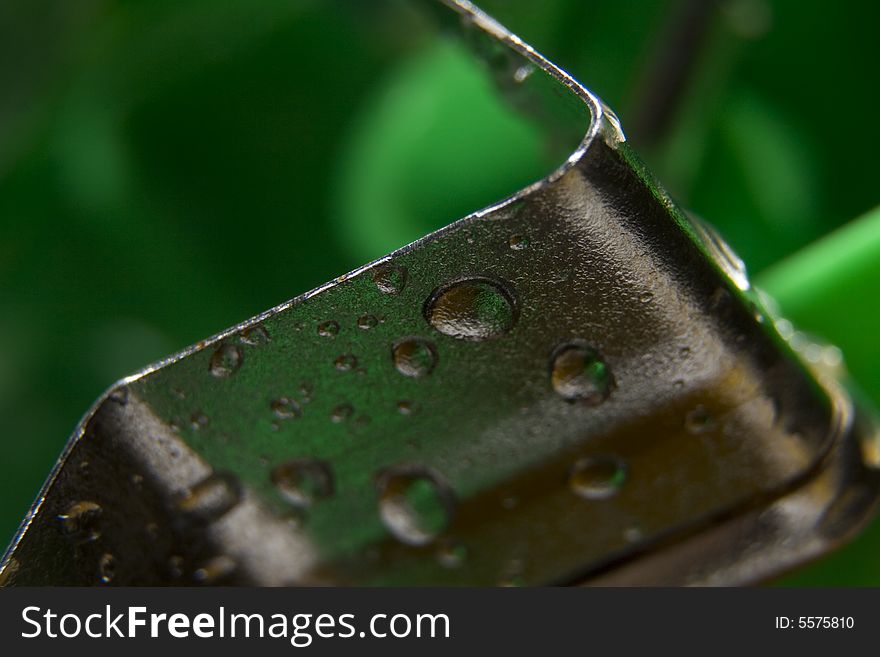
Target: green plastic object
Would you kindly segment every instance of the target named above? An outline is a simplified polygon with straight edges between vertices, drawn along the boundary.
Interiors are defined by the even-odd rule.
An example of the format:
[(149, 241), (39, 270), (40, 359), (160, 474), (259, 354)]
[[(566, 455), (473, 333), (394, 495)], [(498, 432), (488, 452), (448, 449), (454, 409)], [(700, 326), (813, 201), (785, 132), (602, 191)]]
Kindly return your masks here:
[(784, 316), (790, 319), (797, 328), (814, 334), (840, 347), (844, 354), (848, 371), (863, 391), (871, 397), (875, 404), (880, 404), (880, 308), (878, 294), (880, 290), (880, 206), (862, 217), (841, 228), (774, 266), (759, 277), (757, 283), (777, 301)]

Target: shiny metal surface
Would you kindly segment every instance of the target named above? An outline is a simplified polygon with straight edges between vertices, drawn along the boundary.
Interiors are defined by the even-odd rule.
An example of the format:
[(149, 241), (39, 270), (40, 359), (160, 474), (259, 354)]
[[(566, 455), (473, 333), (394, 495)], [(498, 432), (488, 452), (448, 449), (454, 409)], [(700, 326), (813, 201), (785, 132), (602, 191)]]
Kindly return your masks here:
[[(841, 387), (826, 376), (808, 369), (784, 340), (734, 254), (717, 236), (678, 209), (633, 155), (613, 114), (586, 89), (467, 2), (449, 2), (509, 98), (567, 96), (568, 119), (552, 118), (560, 139), (576, 130), (583, 139), (561, 168), (516, 195), (127, 378), (100, 400), (79, 427), (3, 562), (6, 584), (438, 584), (519, 585), (590, 583), (750, 583), (780, 572), (833, 546), (861, 523), (876, 503), (877, 475), (859, 443), (876, 439)], [(525, 111), (546, 118), (547, 103), (522, 101)]]

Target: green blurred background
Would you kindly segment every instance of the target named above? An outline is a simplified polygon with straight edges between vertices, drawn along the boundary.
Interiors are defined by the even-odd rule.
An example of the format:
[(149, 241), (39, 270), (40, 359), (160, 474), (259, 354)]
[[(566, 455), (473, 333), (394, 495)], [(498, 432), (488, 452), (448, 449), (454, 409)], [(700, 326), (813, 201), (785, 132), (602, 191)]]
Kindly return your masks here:
[[(384, 3), (274, 0), (152, 0), (7, 0), (0, 5), (0, 407), (3, 466), (0, 478), (0, 543), (11, 537), (74, 426), (93, 400), (114, 380), (385, 253), (532, 182), (554, 167), (535, 130), (492, 94), (482, 71), (456, 41), (430, 40), (410, 1), (393, 13)], [(629, 139), (678, 200), (715, 224), (800, 326), (841, 344), (853, 376), (875, 401), (880, 401), (879, 249), (877, 213), (773, 272), (770, 267), (880, 203), (875, 157), (880, 147), (876, 79), (880, 6), (875, 3), (766, 0), (521, 0), (484, 4), (520, 35), (602, 97), (620, 116)], [(880, 524), (876, 524), (843, 551), (784, 580), (788, 584), (880, 585)], [(804, 273), (804, 285), (791, 284), (797, 271)]]

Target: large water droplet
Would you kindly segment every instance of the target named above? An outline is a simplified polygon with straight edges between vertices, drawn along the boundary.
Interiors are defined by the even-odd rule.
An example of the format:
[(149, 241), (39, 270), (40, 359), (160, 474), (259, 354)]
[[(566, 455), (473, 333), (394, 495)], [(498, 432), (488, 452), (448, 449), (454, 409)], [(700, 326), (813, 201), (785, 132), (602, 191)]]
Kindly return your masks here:
[(210, 360), (209, 369), (212, 375), (219, 378), (228, 377), (236, 371), (241, 366), (243, 358), (242, 352), (239, 346), (231, 344), (223, 344), (215, 351)]
[(437, 362), (437, 356), (435, 347), (431, 342), (415, 337), (410, 337), (397, 342), (392, 348), (392, 357), (396, 369), (405, 376), (416, 378), (426, 376), (432, 372)]
[(430, 543), (447, 527), (454, 511), (454, 497), (451, 491), (436, 473), (420, 466), (403, 465), (390, 468), (379, 475), (376, 482), (379, 495), (379, 514), (384, 525), (397, 539), (406, 544), (417, 546)]
[(205, 522), (214, 520), (222, 516), (238, 504), (241, 498), (241, 488), (239, 482), (232, 474), (220, 472), (212, 474), (191, 488), (178, 502), (178, 508), (184, 513), (198, 520)]
[(279, 397), (271, 402), (270, 407), (276, 417), (280, 419), (293, 419), (301, 417), (302, 413), (301, 407), (295, 400), (288, 397)]
[(572, 467), (569, 476), (569, 486), (572, 492), (585, 499), (597, 500), (609, 498), (617, 493), (626, 480), (627, 476), (626, 464), (620, 459), (612, 456), (594, 456), (578, 460)]
[(435, 290), (425, 305), (425, 318), (432, 327), (443, 334), (466, 340), (483, 340), (496, 337), (509, 331), (515, 324), (517, 317), (515, 301), (508, 285), (483, 277), (475, 277), (456, 281)]
[(403, 266), (395, 265), (390, 263), (386, 263), (377, 267), (373, 275), (373, 280), (379, 290), (385, 294), (399, 294), (405, 287), (407, 280), (407, 270)]
[(554, 389), (560, 396), (569, 401), (580, 401), (593, 406), (601, 404), (609, 396), (615, 382), (609, 368), (596, 350), (581, 343), (566, 343), (554, 350), (551, 360), (551, 382)]
[(81, 541), (95, 541), (100, 535), (98, 524), (103, 511), (102, 507), (97, 503), (89, 501), (77, 501), (70, 505), (64, 514), (58, 515), (64, 534)]
[(300, 508), (310, 507), (317, 500), (331, 496), (334, 491), (334, 483), (333, 476), (330, 466), (327, 462), (312, 458), (298, 458), (286, 462), (275, 467), (271, 473), (271, 480), (285, 500), (294, 506)]

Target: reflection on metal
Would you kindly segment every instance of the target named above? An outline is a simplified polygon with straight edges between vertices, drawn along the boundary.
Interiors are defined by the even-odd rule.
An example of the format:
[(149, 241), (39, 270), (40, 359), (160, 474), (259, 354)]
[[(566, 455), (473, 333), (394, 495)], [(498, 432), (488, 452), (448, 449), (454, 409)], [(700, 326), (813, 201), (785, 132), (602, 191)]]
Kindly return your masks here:
[[(712, 232), (690, 222), (642, 168), (609, 110), (577, 82), (467, 2), (449, 2), (477, 47), (492, 63), (501, 86), (566, 96), (582, 139), (567, 161), (545, 179), (432, 235), (129, 377), (100, 399), (78, 428), (3, 562), (5, 584), (399, 584), (748, 583), (764, 579), (830, 549), (858, 528), (875, 506), (879, 477), (861, 457), (873, 431), (839, 385), (821, 371), (810, 370), (779, 333), (734, 255)], [(528, 111), (546, 117), (546, 103), (522, 104)]]

